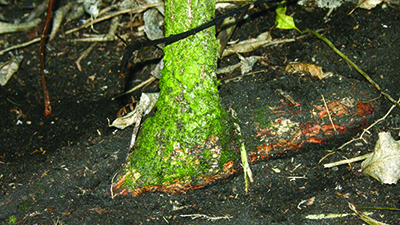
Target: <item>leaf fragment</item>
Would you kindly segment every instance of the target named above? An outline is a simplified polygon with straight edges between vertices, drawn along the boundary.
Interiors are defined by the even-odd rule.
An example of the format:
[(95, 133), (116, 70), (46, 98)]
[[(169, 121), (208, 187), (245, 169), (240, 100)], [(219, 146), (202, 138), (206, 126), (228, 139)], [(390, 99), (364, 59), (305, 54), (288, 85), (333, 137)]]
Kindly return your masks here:
[(400, 176), (400, 141), (395, 141), (392, 137), (389, 132), (379, 132), (379, 138), (375, 146), (374, 151), (371, 156), (362, 162), (361, 166), (363, 173), (372, 177), (378, 180), (383, 184), (396, 184)]
[(361, 8), (369, 10), (376, 7), (378, 5), (384, 1), (382, 0), (364, 0), (357, 6), (360, 8)]
[(19, 67), (20, 64), (23, 59), (23, 56), (15, 56), (11, 54), (11, 58), (9, 61), (2, 63), (0, 63), (0, 82), (1, 86), (7, 85), (6, 84), (13, 74), (18, 71)]
[(159, 39), (164, 37), (163, 31), (160, 29), (160, 25), (163, 20), (162, 16), (157, 9), (150, 9), (145, 12), (143, 16), (144, 24), (145, 25), (144, 30), (148, 38), (151, 40)]
[(103, 5), (101, 0), (84, 0), (83, 5), (85, 11), (90, 15), (92, 19), (96, 19), (100, 12), (100, 10), (99, 6)]
[(143, 115), (147, 115), (154, 107), (159, 95), (159, 93), (142, 93), (142, 95), (138, 104), (135, 109), (126, 115), (115, 120), (113, 122), (110, 126), (116, 127), (120, 129), (124, 129), (130, 125), (140, 123), (141, 119)]
[(241, 41), (238, 43), (233, 45), (227, 46), (223, 52), (222, 57), (223, 57), (236, 53), (244, 53), (251, 52), (262, 46), (268, 45), (272, 40), (272, 38), (269, 31), (259, 34), (257, 38), (253, 38), (248, 40)]
[(51, 41), (54, 39), (57, 32), (58, 31), (61, 24), (65, 16), (72, 7), (72, 3), (70, 2), (69, 2), (64, 6), (60, 7), (55, 13), (55, 15), (53, 21), (53, 27), (50, 36), (49, 40)]
[(333, 73), (329, 72), (324, 73), (322, 70), (322, 67), (317, 66), (314, 64), (310, 64), (303, 62), (294, 62), (288, 64), (285, 69), (285, 72), (292, 73), (300, 73), (302, 74), (309, 73), (312, 77), (317, 78), (321, 80), (328, 77), (332, 76), (332, 74)]
[(388, 224), (380, 222), (368, 216), (367, 213), (363, 212), (360, 212), (356, 206), (353, 203), (349, 202), (348, 201), (349, 208), (356, 213), (359, 217), (359, 218), (365, 222), (370, 225), (388, 225)]
[(0, 22), (0, 34), (7, 33), (17, 32), (29, 30), (29, 29), (34, 27), (38, 25), (41, 20), (39, 19), (35, 19), (35, 20), (28, 22), (24, 23), (20, 23), (16, 24), (10, 23)]

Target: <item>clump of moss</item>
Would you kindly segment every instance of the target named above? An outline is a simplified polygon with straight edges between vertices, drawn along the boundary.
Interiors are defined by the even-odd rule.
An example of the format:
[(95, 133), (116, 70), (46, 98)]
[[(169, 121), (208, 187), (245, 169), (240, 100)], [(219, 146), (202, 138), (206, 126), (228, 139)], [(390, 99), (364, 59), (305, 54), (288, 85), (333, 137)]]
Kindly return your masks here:
[(269, 115), (271, 111), (268, 107), (264, 106), (266, 107), (262, 107), (255, 109), (254, 114), (254, 120), (262, 130), (264, 128), (270, 127), (272, 126), (272, 122), (269, 119)]

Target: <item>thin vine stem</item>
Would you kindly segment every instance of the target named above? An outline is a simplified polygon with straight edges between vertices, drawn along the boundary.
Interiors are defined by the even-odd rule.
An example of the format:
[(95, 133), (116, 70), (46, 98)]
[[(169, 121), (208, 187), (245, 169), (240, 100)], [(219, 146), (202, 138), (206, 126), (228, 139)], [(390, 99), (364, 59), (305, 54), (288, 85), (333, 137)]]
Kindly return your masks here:
[(47, 116), (51, 115), (52, 111), (51, 107), (49, 94), (47, 88), (45, 78), (44, 67), (45, 61), (44, 59), (45, 41), (47, 30), (49, 23), (53, 4), (53, 0), (50, 0), (49, 2), (47, 14), (46, 18), (41, 37), (40, 52), (40, 65), (41, 81), (43, 92), (44, 98), (45, 110), (44, 115)]
[(364, 78), (368, 80), (378, 91), (394, 104), (398, 107), (400, 108), (400, 104), (390, 96), (390, 95), (383, 91), (377, 83), (373, 81), (371, 77), (362, 70), (346, 56), (333, 45), (329, 40), (322, 36), (318, 33), (312, 30), (308, 29), (304, 32), (307, 32), (314, 35), (322, 40), (326, 43), (327, 43), (330, 48), (341, 57), (349, 64), (357, 70), (360, 74), (364, 76)]

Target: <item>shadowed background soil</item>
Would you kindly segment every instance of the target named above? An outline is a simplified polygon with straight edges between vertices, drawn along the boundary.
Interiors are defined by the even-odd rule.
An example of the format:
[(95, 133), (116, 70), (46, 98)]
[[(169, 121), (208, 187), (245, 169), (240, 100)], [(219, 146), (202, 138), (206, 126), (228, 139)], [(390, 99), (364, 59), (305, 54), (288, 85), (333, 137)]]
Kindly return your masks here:
[[(74, 62), (91, 43), (71, 43), (68, 38), (58, 38), (47, 44), (47, 82), (53, 106), (53, 114), (45, 118), (39, 75), (38, 44), (12, 52), (25, 57), (17, 76), (24, 85), (13, 77), (6, 86), (0, 88), (0, 156), (0, 223), (6, 224), (12, 215), (21, 224), (132, 224), (209, 224), (208, 219), (183, 217), (192, 214), (202, 214), (212, 217), (222, 217), (212, 223), (220, 224), (363, 224), (358, 217), (344, 215), (352, 212), (348, 208), (348, 201), (360, 206), (367, 206), (399, 208), (400, 199), (397, 185), (383, 185), (359, 172), (360, 163), (325, 170), (319, 160), (346, 140), (341, 140), (331, 146), (309, 145), (301, 151), (287, 154), (261, 162), (251, 167), (255, 180), (249, 193), (245, 195), (243, 174), (219, 181), (200, 190), (189, 191), (185, 194), (146, 193), (136, 198), (128, 196), (111, 197), (109, 193), (110, 184), (114, 175), (125, 161), (132, 128), (120, 131), (108, 127), (107, 118), (113, 121), (118, 110), (131, 101), (129, 96), (111, 102), (111, 97), (148, 78), (150, 69), (143, 65), (138, 65), (131, 69), (132, 74), (122, 77), (108, 73), (109, 68), (118, 62), (123, 53), (123, 46), (116, 42), (100, 43), (82, 63), (83, 71), (78, 71)], [(346, 5), (334, 11), (326, 24), (323, 19), (328, 9), (313, 9), (309, 11), (297, 6), (289, 6), (288, 14), (294, 13), (295, 22), (300, 29), (326, 29), (323, 33), (338, 48), (364, 70), (394, 98), (398, 99), (400, 40), (399, 11), (389, 8), (383, 10), (380, 6), (370, 11), (358, 9), (351, 15), (346, 15), (355, 5)], [(275, 79), (284, 79), (283, 72), (287, 62), (302, 61), (318, 64), (325, 70), (366, 83), (362, 76), (350, 67), (325, 44), (317, 38), (310, 36), (290, 43), (259, 49), (243, 56), (262, 55), (268, 58), (268, 66), (257, 64), (252, 71), (265, 70), (267, 72), (245, 77), (238, 83), (221, 84), (220, 90), (222, 102), (226, 105), (245, 99), (256, 99), (265, 90), (270, 89), (269, 82)], [(322, 162), (326, 163), (357, 156), (372, 151), (379, 131), (389, 131), (397, 139), (400, 125), (399, 110), (395, 109), (387, 119), (372, 129), (372, 133), (366, 137), (367, 142), (354, 142)], [(254, 9), (255, 15), (238, 24), (232, 40), (253, 38), (274, 26), (275, 13)], [(374, 213), (372, 217), (384, 223), (399, 224), (400, 218), (395, 211), (362, 210)], [(39, 33), (41, 26), (34, 30), (18, 34), (8, 34), (1, 36), (2, 40), (12, 44), (26, 41)], [(290, 38), (299, 35), (294, 31), (272, 30), (272, 38)], [(314, 220), (306, 217), (310, 215), (330, 213), (343, 214), (335, 219)], [(377, 117), (383, 116), (392, 104), (381, 96), (379, 111), (375, 112)], [(220, 68), (240, 62), (236, 55), (219, 60)], [(17, 124), (18, 120), (12, 109), (21, 110), (26, 117), (19, 118), (23, 123)], [(146, 88), (146, 92), (157, 91), (157, 81)], [(107, 33), (108, 24), (104, 23), (97, 29), (102, 33)], [(10, 7), (4, 13), (6, 17), (19, 9)], [(299, 203), (314, 197), (314, 202), (308, 205)], [(137, 100), (142, 90), (132, 94)], [(0, 61), (7, 61), (7, 55), (2, 55)], [(89, 28), (81, 31), (78, 35), (89, 32)], [(258, 94), (244, 98), (243, 94)]]

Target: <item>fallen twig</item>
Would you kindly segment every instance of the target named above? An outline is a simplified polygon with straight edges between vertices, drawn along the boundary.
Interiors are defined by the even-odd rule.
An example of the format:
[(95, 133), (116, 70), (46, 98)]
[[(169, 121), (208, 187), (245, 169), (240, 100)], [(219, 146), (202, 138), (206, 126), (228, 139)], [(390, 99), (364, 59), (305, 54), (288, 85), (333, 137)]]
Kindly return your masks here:
[(143, 82), (126, 92), (120, 94), (112, 98), (111, 100), (115, 100), (115, 99), (130, 93), (152, 82), (158, 78), (151, 76), (149, 79)]
[(4, 49), (0, 51), (0, 55), (2, 55), (7, 52), (12, 50), (20, 48), (25, 47), (34, 43), (41, 41), (41, 37), (37, 38), (36, 38), (32, 40), (18, 45), (14, 45), (14, 46)]
[(324, 164), (324, 168), (329, 168), (345, 164), (347, 164), (355, 162), (366, 159), (367, 158), (371, 156), (373, 154), (371, 153), (364, 155), (349, 159), (338, 161), (337, 162)]
[[(358, 214), (354, 213), (330, 213), (328, 214), (312, 214), (305, 216), (306, 219), (313, 220), (325, 220), (337, 219), (349, 216), (354, 216)], [(366, 212), (365, 215), (371, 215), (374, 213), (368, 212)]]
[(114, 17), (111, 22), (111, 25), (109, 31), (107, 35), (101, 35), (96, 37), (86, 38), (73, 39), (70, 41), (77, 42), (101, 42), (114, 41), (116, 38), (115, 34), (119, 25), (119, 20), (122, 18), (120, 17)]
[(192, 219), (193, 220), (199, 218), (210, 220), (214, 220), (229, 219), (234, 218), (231, 216), (226, 216), (228, 215), (224, 216), (214, 217), (208, 216), (204, 214), (189, 214), (185, 215), (179, 215), (182, 217), (191, 217)]
[(387, 210), (396, 211), (400, 211), (400, 208), (384, 207), (369, 207), (365, 206), (367, 207), (358, 206), (357, 208), (362, 209), (367, 209), (382, 210)]
[(84, 58), (88, 56), (89, 54), (98, 43), (99, 42), (96, 42), (92, 44), (89, 48), (84, 51), (81, 55), (75, 62), (79, 71), (82, 71), (82, 69), (80, 65), (80, 61)]
[(337, 131), (335, 124), (333, 122), (331, 115), (329, 111), (329, 109), (325, 100), (324, 96), (321, 94), (324, 105), (327, 112), (327, 114), (334, 130), (336, 133)]
[(86, 28), (94, 24), (102, 21), (107, 20), (113, 17), (128, 13), (139, 13), (144, 11), (148, 9), (149, 8), (151, 8), (163, 5), (165, 3), (157, 3), (153, 4), (145, 5), (137, 7), (134, 9), (127, 9), (123, 10), (113, 13), (107, 15), (103, 17), (93, 20), (94, 21), (89, 20), (84, 24), (81, 26), (70, 30), (65, 32), (65, 34), (69, 34), (77, 31), (81, 29)]
[[(347, 145), (355, 141), (360, 140), (364, 140), (362, 141), (366, 142), (363, 138), (364, 135), (367, 131), (369, 134), (369, 129), (370, 129), (377, 124), (385, 119), (387, 119), (386, 118), (396, 106), (397, 105), (392, 105), (390, 109), (388, 111), (384, 116), (377, 120), (372, 124), (370, 126), (363, 130), (362, 134), (357, 138), (353, 138), (353, 139), (345, 143), (337, 149), (341, 149)], [(397, 101), (400, 102), (400, 99)]]
[(325, 159), (331, 155), (335, 154), (337, 152), (331, 152), (327, 154), (319, 160), (318, 164), (319, 164)]
[[(244, 142), (242, 138), (241, 129), (239, 124), (235, 122), (234, 124), (236, 133), (239, 137), (241, 158), (243, 171), (244, 172), (245, 186), (245, 193), (247, 194), (250, 188), (249, 179), (250, 181), (250, 182), (254, 182), (253, 176), (251, 171), (250, 166), (248, 162), (248, 156)], [(234, 109), (230, 108), (230, 112), (231, 112), (233, 118), (236, 120), (238, 119), (236, 111)]]
[(348, 202), (349, 208), (359, 216), (359, 218), (368, 224), (381, 225), (386, 225), (386, 223), (381, 222), (374, 219), (370, 217), (364, 213), (360, 212), (354, 204), (350, 202)]

